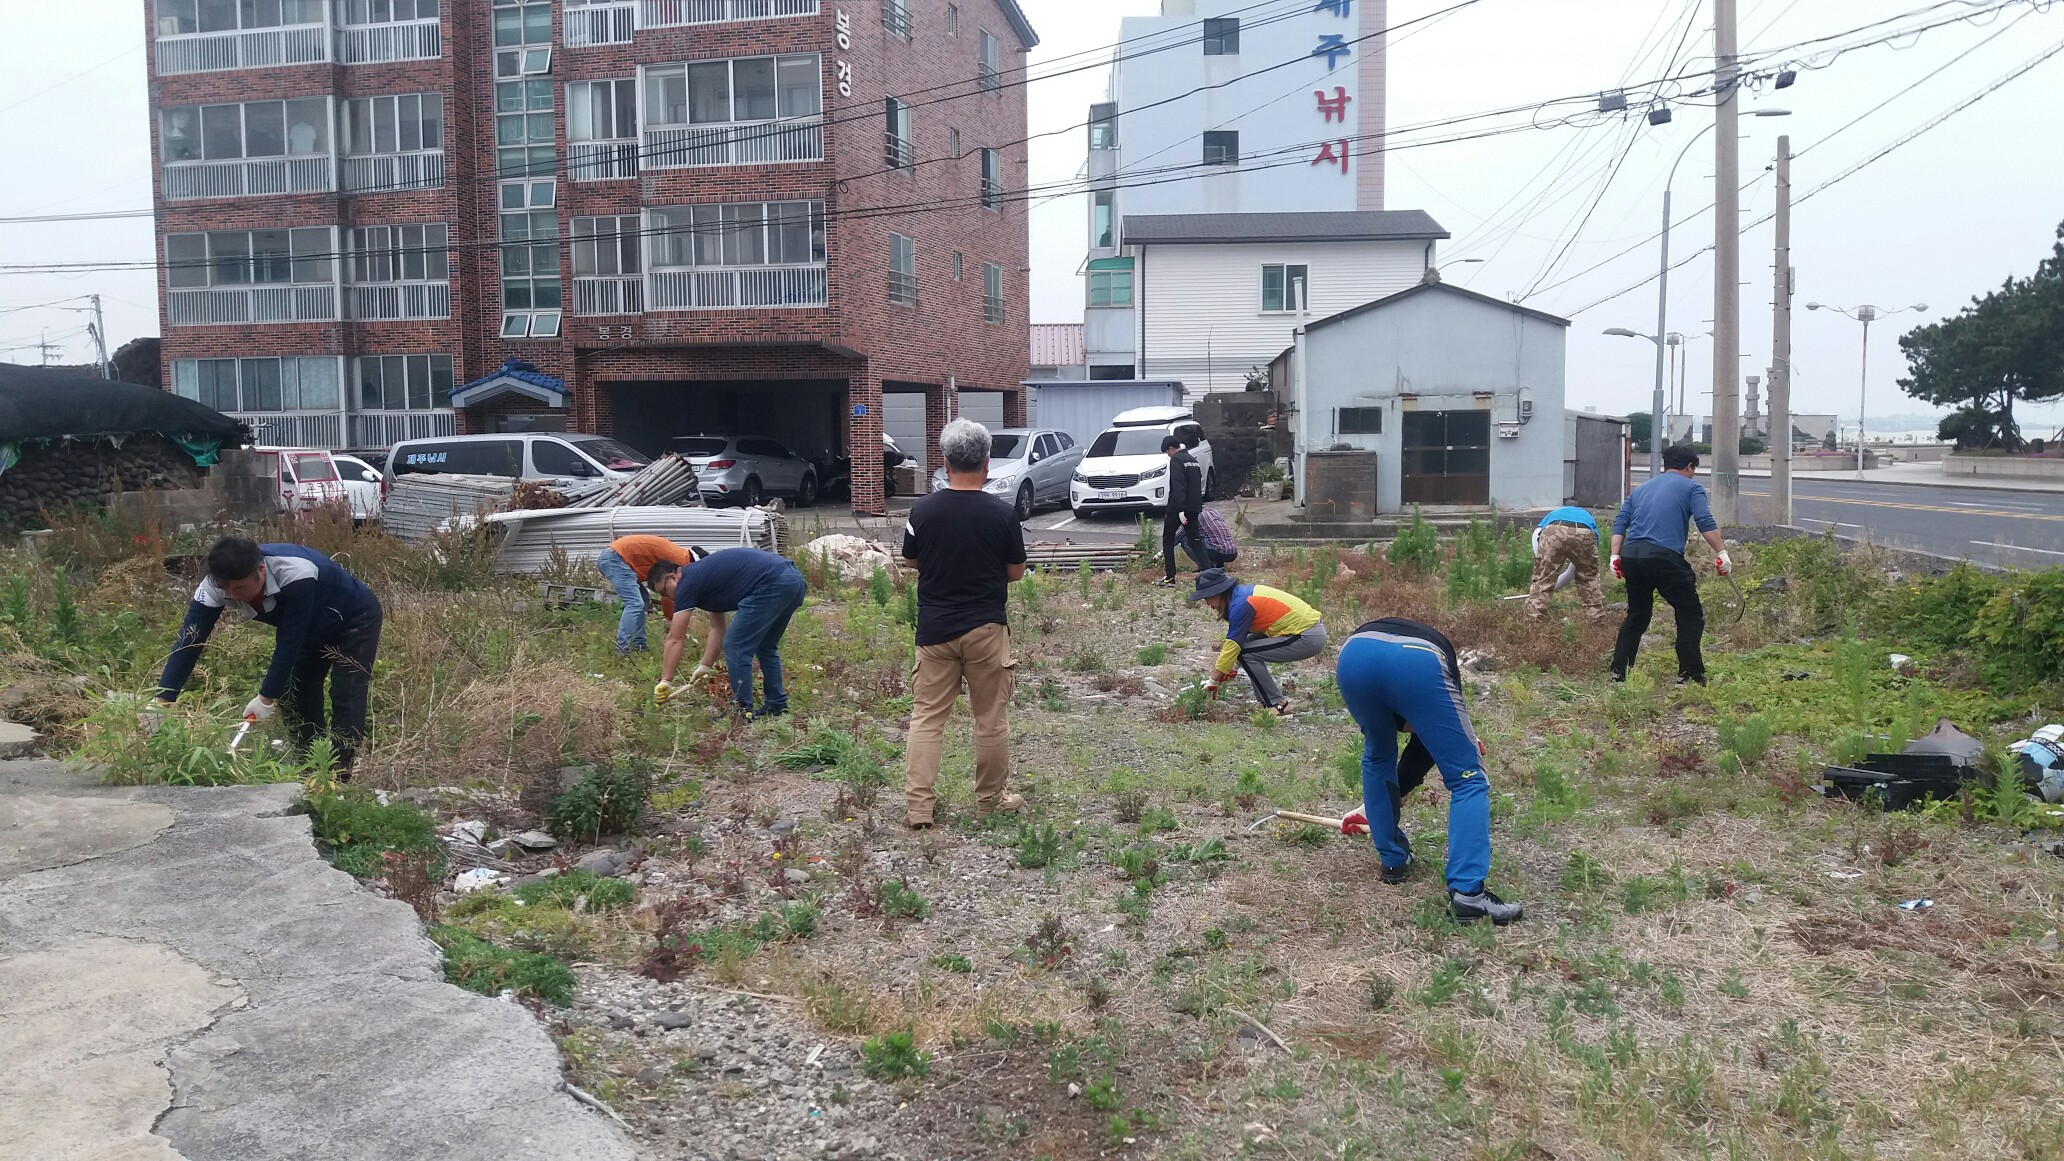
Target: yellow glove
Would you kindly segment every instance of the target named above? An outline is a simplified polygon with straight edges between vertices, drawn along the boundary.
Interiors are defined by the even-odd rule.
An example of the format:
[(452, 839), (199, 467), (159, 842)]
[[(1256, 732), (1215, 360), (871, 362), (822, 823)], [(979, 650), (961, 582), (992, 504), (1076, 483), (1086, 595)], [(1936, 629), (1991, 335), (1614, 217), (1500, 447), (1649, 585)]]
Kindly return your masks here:
[(674, 694), (674, 687), (671, 682), (661, 681), (654, 686), (654, 700), (656, 706), (664, 706)]

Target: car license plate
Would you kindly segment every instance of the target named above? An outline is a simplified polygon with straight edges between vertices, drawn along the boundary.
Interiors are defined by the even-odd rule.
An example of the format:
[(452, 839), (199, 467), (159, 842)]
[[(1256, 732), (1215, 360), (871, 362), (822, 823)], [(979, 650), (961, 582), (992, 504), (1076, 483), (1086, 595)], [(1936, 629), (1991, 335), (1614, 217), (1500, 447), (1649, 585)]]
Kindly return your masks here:
[(1096, 499), (1108, 501), (1122, 500), (1126, 498), (1126, 494), (1122, 491), (1118, 490), (1099, 490), (1096, 495)]

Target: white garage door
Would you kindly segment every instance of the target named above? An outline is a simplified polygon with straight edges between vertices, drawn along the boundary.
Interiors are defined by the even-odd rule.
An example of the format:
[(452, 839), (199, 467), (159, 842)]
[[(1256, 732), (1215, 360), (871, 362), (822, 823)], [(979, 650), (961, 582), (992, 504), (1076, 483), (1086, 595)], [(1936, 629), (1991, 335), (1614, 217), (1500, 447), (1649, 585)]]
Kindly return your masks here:
[[(924, 463), (926, 452), (924, 394), (915, 392), (884, 394), (884, 428), (905, 453), (916, 456), (923, 465), (921, 475), (928, 475), (934, 465)], [(994, 429), (1003, 425), (1003, 394), (998, 392), (962, 391), (959, 395), (959, 415)]]

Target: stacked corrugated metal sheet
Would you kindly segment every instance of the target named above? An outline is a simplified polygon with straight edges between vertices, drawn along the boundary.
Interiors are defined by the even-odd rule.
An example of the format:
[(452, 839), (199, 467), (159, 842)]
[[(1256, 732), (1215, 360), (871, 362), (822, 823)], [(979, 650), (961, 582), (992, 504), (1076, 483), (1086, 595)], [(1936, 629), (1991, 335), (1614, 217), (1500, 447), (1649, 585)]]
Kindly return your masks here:
[(498, 476), (411, 473), (397, 477), (384, 501), (381, 513), (382, 528), (389, 534), (407, 540), (422, 540), (454, 517), (473, 518), (506, 506), (516, 481)]
[(693, 467), (678, 454), (669, 453), (654, 461), (633, 476), (587, 493), (576, 495), (569, 493), (569, 507), (590, 509), (627, 506), (702, 505)]
[(496, 513), (485, 518), (506, 531), (496, 562), (497, 571), (508, 573), (535, 573), (551, 567), (560, 560), (591, 561), (617, 537), (636, 534), (657, 535), (685, 546), (696, 546), (712, 551), (744, 545), (778, 552), (782, 522), (776, 515), (760, 509), (720, 509), (646, 505), (593, 509), (573, 508)]

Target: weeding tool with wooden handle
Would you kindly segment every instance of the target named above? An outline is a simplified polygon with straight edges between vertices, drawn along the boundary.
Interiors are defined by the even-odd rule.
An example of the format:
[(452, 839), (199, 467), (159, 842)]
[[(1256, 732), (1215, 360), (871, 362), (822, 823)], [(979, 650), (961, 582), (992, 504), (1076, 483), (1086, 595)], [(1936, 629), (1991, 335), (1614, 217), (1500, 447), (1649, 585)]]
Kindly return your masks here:
[(1273, 820), (1282, 820), (1329, 828), (1336, 831), (1341, 831), (1344, 819), (1336, 817), (1332, 818), (1285, 810), (1277, 810), (1262, 816), (1247, 828), (1250, 832)]

